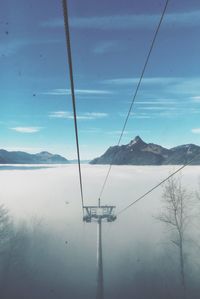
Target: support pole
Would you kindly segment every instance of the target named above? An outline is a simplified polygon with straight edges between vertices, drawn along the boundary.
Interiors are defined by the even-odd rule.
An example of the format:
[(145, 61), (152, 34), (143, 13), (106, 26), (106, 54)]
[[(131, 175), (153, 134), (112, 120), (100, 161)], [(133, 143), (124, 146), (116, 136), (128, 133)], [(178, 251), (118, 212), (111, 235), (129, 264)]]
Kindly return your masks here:
[(101, 205), (101, 202), (99, 198), (98, 203), (98, 205), (94, 206), (83, 206), (84, 210), (83, 221), (90, 223), (94, 220), (97, 224), (97, 282), (96, 299), (104, 299), (104, 291), (103, 270), (103, 262), (102, 243), (102, 222), (106, 220), (108, 222), (112, 222), (116, 220), (116, 216), (115, 216), (113, 211), (115, 208), (115, 206)]
[(102, 249), (102, 220), (100, 215), (98, 219), (97, 230), (97, 290), (96, 299), (102, 299), (104, 298), (104, 294), (103, 277), (103, 266)]

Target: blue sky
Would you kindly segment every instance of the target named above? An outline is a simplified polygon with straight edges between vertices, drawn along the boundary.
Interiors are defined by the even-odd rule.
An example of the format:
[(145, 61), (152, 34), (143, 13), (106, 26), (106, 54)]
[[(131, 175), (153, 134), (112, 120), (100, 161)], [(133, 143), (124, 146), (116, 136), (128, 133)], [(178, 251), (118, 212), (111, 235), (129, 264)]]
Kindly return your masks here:
[[(74, 132), (67, 63), (62, 12), (60, 1), (42, 1), (8, 0), (0, 2), (0, 100), (1, 104), (0, 115), (0, 147), (9, 150), (23, 150), (34, 153), (44, 150), (61, 154), (71, 159), (76, 158)], [(164, 4), (162, 0), (127, 0), (121, 1), (69, 0), (69, 8), (76, 94), (81, 155), (81, 159), (89, 159), (99, 155), (106, 150), (108, 146), (116, 144), (137, 83), (156, 27)], [(122, 143), (127, 143), (138, 134), (146, 141), (157, 143), (167, 147), (188, 143), (200, 144), (200, 40), (200, 1), (171, 0), (159, 34), (123, 138)]]

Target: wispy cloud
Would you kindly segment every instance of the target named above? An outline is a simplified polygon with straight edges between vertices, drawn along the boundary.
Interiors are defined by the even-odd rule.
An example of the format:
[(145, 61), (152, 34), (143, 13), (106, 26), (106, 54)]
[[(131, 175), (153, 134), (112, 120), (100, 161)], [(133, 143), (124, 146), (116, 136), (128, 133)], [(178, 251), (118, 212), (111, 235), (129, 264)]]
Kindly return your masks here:
[(198, 94), (199, 94), (200, 78), (200, 77), (192, 77), (190, 78), (183, 78), (176, 81), (178, 82), (173, 85), (173, 93), (180, 94), (186, 94), (190, 95), (195, 96)]
[(53, 111), (55, 112), (51, 112), (49, 115), (50, 118), (71, 118), (72, 116), (73, 115), (69, 112), (63, 111)]
[(150, 115), (137, 115), (133, 118), (140, 119), (149, 119), (156, 118), (154, 116)]
[[(144, 29), (152, 28), (158, 21), (161, 15), (157, 14), (142, 14), (138, 15), (134, 14), (129, 14), (127, 15), (113, 15), (107, 16), (85, 17), (74, 17), (70, 19), (70, 25), (75, 28), (82, 29), (98, 29), (105, 30), (109, 29), (113, 30), (117, 29), (118, 30), (137, 29), (139, 28)], [(168, 26), (172, 24), (181, 27), (192, 27), (200, 25), (200, 10), (196, 10), (196, 11), (169, 13), (165, 15), (163, 26)], [(55, 19), (46, 21), (41, 24), (45, 27), (55, 28), (63, 26), (63, 21), (60, 17), (60, 19)]]
[(155, 118), (155, 115), (150, 115), (152, 114), (146, 115), (140, 114), (136, 114), (133, 116), (131, 116), (135, 119), (150, 119)]
[[(84, 113), (77, 115), (77, 119), (80, 120), (92, 120), (104, 118), (109, 116), (108, 115), (107, 113), (97, 112), (87, 112), (85, 113)], [(74, 117), (72, 113), (67, 111), (55, 111), (49, 114), (50, 119), (51, 118), (68, 119), (73, 119)]]
[[(143, 112), (139, 111), (137, 112), (133, 112), (130, 114), (131, 118), (136, 119), (150, 119), (155, 118), (155, 115), (149, 112)], [(122, 117), (124, 117), (124, 114), (121, 114)]]
[(139, 107), (140, 110), (146, 110), (155, 111), (159, 110), (163, 111), (164, 110), (169, 110), (167, 111), (172, 110), (176, 110), (176, 108), (174, 107), (168, 107), (166, 108), (162, 106), (149, 106), (151, 107), (145, 106), (147, 107)]
[(193, 100), (191, 101), (195, 102), (200, 103), (200, 96), (194, 96), (190, 98)]
[[(184, 79), (183, 78), (177, 77), (149, 77), (147, 78), (143, 78), (142, 81), (143, 84), (150, 85), (174, 84), (175, 83), (180, 82)], [(140, 78), (139, 77), (137, 78), (119, 78), (104, 80), (102, 83), (118, 85), (131, 85), (136, 84), (139, 82)]]
[[(151, 109), (142, 109), (131, 113), (131, 118), (134, 119), (145, 119), (170, 118), (176, 118), (185, 115), (185, 113), (190, 113), (187, 108), (187, 110), (182, 109), (182, 110), (174, 108), (175, 109), (165, 109), (158, 107), (154, 111), (153, 107), (148, 107)], [(122, 115), (121, 113), (121, 117), (124, 117), (123, 113)]]
[(20, 133), (28, 133), (26, 134), (36, 133), (40, 131), (41, 129), (41, 127), (14, 127), (10, 128), (10, 129)]
[(8, 41), (4, 43), (1, 43), (0, 48), (0, 54), (1, 56), (5, 55), (8, 56), (12, 55), (16, 53), (22, 48), (23, 48), (23, 47), (28, 45), (28, 41), (22, 40), (10, 40), (12, 41)]
[(108, 117), (108, 114), (107, 113), (99, 112), (87, 112), (89, 113), (85, 113), (83, 116), (89, 117), (91, 119), (95, 119)]
[[(87, 89), (76, 89), (75, 92), (78, 95), (105, 95), (112, 94), (112, 91), (105, 90)], [(71, 90), (69, 89), (64, 89), (60, 88), (62, 89), (53, 89), (49, 91), (43, 92), (40, 94), (47, 95), (53, 95), (60, 96), (71, 95)]]
[[(200, 78), (200, 77), (147, 77), (142, 79), (141, 85), (142, 91), (148, 91), (148, 95), (150, 95), (149, 90), (153, 90), (154, 94), (158, 92), (158, 90), (161, 97), (164, 91), (170, 94), (170, 96), (175, 95), (186, 95), (193, 99), (193, 101), (198, 101), (200, 98), (199, 96), (195, 96), (199, 94)], [(126, 88), (133, 88), (138, 84), (139, 80), (139, 78), (115, 78), (113, 79), (109, 79), (102, 81), (102, 83), (112, 85), (120, 86)]]
[(194, 128), (190, 131), (195, 134), (200, 134), (200, 128)]
[(173, 101), (166, 99), (161, 100), (163, 101), (156, 101), (158, 100), (152, 101), (139, 101), (139, 100), (135, 103), (137, 106), (150, 105), (154, 106), (155, 105), (159, 105), (163, 106), (172, 105), (179, 103), (180, 102), (174, 101)]
[(31, 46), (40, 44), (57, 43), (61, 41), (54, 39), (36, 39), (20, 38), (16, 38), (14, 39), (10, 39), (4, 42), (1, 42), (0, 47), (0, 55), (3, 56), (10, 56), (16, 54), (24, 48), (28, 46)]
[(117, 51), (119, 48), (119, 43), (116, 41), (104, 41), (99, 43), (94, 47), (93, 52), (96, 54), (102, 54), (110, 52)]

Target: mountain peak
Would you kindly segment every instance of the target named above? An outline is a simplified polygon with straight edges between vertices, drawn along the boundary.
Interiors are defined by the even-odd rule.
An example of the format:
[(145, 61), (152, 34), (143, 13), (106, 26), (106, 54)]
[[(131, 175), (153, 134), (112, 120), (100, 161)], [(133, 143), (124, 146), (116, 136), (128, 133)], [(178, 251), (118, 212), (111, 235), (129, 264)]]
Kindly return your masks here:
[(130, 141), (129, 146), (131, 146), (135, 144), (145, 144), (145, 142), (140, 138), (141, 137), (137, 135), (134, 139)]
[(42, 152), (38, 153), (38, 155), (44, 155), (51, 156), (52, 154), (47, 151), (40, 151)]
[[(189, 162), (193, 165), (200, 165), (200, 158), (196, 159), (195, 157), (199, 153), (200, 155), (200, 146), (188, 144), (169, 149), (167, 149), (159, 145), (152, 143), (146, 143), (139, 137), (141, 136), (137, 136), (126, 145), (110, 147), (101, 157), (95, 159), (90, 162), (92, 164), (104, 164), (127, 165), (183, 165)], [(193, 163), (190, 162), (194, 156), (195, 159)]]
[(142, 142), (140, 141), (144, 142), (143, 141), (138, 134), (134, 139), (135, 142)]

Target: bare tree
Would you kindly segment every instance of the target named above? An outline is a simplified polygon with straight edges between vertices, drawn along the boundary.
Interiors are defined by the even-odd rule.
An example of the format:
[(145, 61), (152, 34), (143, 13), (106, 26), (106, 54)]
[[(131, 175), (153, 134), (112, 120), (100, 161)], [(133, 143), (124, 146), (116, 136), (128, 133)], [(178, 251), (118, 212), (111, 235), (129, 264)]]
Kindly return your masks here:
[(8, 210), (4, 207), (5, 206), (1, 204), (0, 207), (0, 254), (4, 251), (9, 239), (11, 226), (10, 217), (9, 219)]
[(12, 226), (9, 215), (8, 211), (4, 206), (2, 203), (0, 206), (0, 287), (1, 295), (4, 296), (4, 275), (5, 265), (7, 265), (7, 252), (9, 247), (11, 235), (12, 233)]
[(199, 177), (198, 186), (198, 190), (196, 192), (196, 198), (198, 201), (199, 203), (200, 201), (200, 179)]
[(184, 247), (185, 235), (187, 226), (191, 217), (190, 218), (189, 208), (191, 204), (190, 198), (191, 194), (183, 187), (181, 182), (181, 178), (176, 179), (172, 176), (167, 182), (164, 187), (163, 194), (163, 210), (157, 218), (158, 219), (172, 229), (173, 235), (171, 241), (178, 249), (178, 252), (180, 260), (180, 273), (181, 281), (183, 292), (183, 298), (185, 298), (186, 294), (185, 270)]

